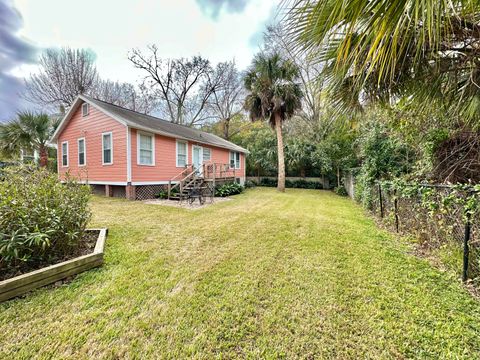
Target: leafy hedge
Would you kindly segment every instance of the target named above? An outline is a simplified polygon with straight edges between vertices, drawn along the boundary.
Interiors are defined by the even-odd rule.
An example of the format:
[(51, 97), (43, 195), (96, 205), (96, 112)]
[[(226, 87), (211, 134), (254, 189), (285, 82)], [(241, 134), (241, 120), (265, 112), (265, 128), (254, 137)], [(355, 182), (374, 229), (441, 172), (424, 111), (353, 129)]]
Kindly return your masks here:
[[(302, 179), (295, 180), (291, 180), (287, 179), (285, 183), (286, 188), (292, 188), (315, 189), (323, 189), (322, 183), (314, 181), (309, 181)], [(259, 183), (252, 181), (255, 185), (269, 187), (277, 187), (277, 179), (267, 178), (262, 178)]]
[(220, 197), (224, 197), (239, 194), (244, 191), (244, 187), (237, 183), (225, 183), (227, 184), (220, 185), (216, 187), (215, 191), (215, 195)]
[(334, 187), (334, 191), (337, 195), (344, 196), (348, 196), (348, 193), (345, 187), (344, 186)]
[(90, 191), (89, 186), (79, 185), (70, 180), (62, 184), (58, 181), (57, 176), (44, 169), (22, 166), (4, 169), (3, 179), (0, 183), (0, 269), (15, 266), (22, 264), (49, 260), (62, 257), (68, 254), (78, 246), (78, 242), (84, 236), (84, 232), (91, 215), (88, 206)]

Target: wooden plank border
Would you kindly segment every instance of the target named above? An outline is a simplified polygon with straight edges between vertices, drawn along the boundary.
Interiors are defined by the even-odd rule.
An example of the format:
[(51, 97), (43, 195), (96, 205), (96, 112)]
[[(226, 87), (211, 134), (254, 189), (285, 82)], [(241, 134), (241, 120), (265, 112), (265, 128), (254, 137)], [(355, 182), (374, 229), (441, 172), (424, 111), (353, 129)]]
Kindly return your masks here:
[(100, 229), (87, 229), (90, 231), (99, 231), (99, 235), (93, 253), (85, 255), (21, 275), (0, 282), (0, 303), (14, 297), (22, 295), (37, 288), (57, 281), (101, 265), (103, 264), (103, 259), (105, 242), (109, 229), (104, 228)]

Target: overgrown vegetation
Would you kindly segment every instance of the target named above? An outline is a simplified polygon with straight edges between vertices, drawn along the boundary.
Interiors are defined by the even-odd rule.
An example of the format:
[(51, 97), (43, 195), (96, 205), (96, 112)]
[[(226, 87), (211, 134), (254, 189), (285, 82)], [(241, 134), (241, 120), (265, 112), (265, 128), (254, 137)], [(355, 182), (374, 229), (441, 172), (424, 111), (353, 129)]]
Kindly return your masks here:
[[(432, 258), (448, 269), (477, 286), (480, 284), (480, 245), (476, 239), (477, 234), (480, 228), (480, 185), (461, 184), (449, 186), (408, 183), (403, 180), (379, 181), (372, 189), (373, 200), (370, 209), (395, 231), (405, 235), (413, 235), (419, 252)], [(465, 255), (469, 259), (468, 263), (462, 264), (462, 260)], [(468, 248), (463, 244), (467, 235)], [(466, 273), (462, 273), (464, 264)]]
[(88, 201), (90, 197), (90, 190), (87, 186), (79, 185), (67, 179), (63, 184), (59, 182), (56, 174), (49, 173), (46, 169), (23, 167), (10, 167), (4, 170), (2, 180), (0, 184), (0, 272), (27, 264), (53, 260), (64, 256), (77, 246), (84, 234), (85, 228), (90, 218), (90, 211), (88, 207)]

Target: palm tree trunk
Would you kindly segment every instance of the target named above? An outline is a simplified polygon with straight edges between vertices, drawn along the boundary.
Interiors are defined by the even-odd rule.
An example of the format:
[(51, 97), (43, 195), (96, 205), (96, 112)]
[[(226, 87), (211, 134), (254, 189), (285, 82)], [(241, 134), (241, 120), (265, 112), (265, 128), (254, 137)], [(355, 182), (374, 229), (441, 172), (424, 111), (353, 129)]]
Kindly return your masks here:
[(277, 190), (281, 192), (285, 192), (285, 174), (284, 151), (283, 141), (282, 128), (282, 122), (281, 118), (279, 114), (275, 114), (275, 127), (277, 139), (278, 166), (278, 181)]
[(39, 163), (40, 167), (46, 167), (48, 163), (48, 151), (46, 147), (44, 146), (40, 146), (39, 151), (39, 157), (40, 155)]

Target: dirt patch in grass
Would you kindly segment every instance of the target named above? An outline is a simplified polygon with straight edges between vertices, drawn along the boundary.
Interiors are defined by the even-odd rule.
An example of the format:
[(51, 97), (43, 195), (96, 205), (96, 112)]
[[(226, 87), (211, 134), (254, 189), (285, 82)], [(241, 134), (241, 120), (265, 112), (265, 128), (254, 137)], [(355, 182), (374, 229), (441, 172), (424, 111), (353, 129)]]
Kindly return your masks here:
[(160, 205), (176, 207), (190, 209), (194, 210), (201, 209), (213, 204), (233, 200), (229, 197), (215, 197), (213, 201), (209, 199), (205, 200), (204, 204), (200, 204), (199, 200), (195, 200), (192, 204), (186, 200), (181, 202), (177, 200), (159, 199), (142, 201), (146, 204)]
[(20, 265), (13, 267), (0, 267), (0, 281), (6, 280), (30, 272), (37, 270), (82, 256), (92, 253), (95, 247), (99, 232), (98, 230), (87, 230), (83, 238), (79, 242), (77, 246), (71, 248), (68, 254), (60, 254), (52, 257), (52, 258), (44, 260), (39, 260), (35, 262), (18, 264)]

